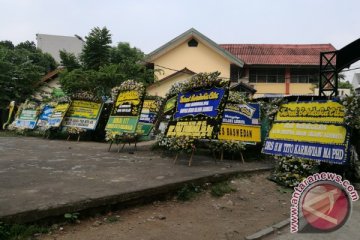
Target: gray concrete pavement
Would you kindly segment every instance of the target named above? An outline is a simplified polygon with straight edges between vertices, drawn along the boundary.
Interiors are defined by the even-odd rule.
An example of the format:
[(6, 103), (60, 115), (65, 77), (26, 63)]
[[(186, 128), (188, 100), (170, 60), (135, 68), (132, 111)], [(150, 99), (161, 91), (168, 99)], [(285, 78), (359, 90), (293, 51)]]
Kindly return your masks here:
[(357, 202), (353, 202), (353, 207), (352, 212), (350, 217), (343, 227), (342, 227), (336, 231), (329, 233), (307, 234), (294, 234), (290, 233), (290, 228), (288, 226), (281, 230), (280, 236), (275, 230), (275, 236), (269, 236), (268, 240), (272, 239), (277, 240), (351, 240), (360, 240), (359, 226), (360, 228), (360, 201), (355, 201)]
[(108, 152), (108, 145), (104, 143), (64, 141), (60, 140), (50, 140), (28, 137), (0, 137), (0, 219), (12, 220), (18, 222), (26, 222), (40, 219), (55, 215), (61, 215), (67, 212), (73, 212), (104, 205), (119, 203), (139, 197), (146, 197), (152, 194), (163, 193), (174, 189), (184, 182), (208, 178), (225, 174), (232, 174), (249, 171), (267, 169), (272, 168), (268, 163), (252, 162), (243, 164), (233, 161), (227, 161), (215, 163), (212, 158), (204, 156), (194, 156), (193, 167), (187, 167), (187, 157), (183, 155), (175, 166), (172, 162), (173, 158), (159, 156), (158, 152), (148, 151), (149, 146), (145, 143), (139, 144), (139, 150), (132, 153), (128, 153), (133, 148), (125, 147), (124, 152), (117, 153), (115, 148)]

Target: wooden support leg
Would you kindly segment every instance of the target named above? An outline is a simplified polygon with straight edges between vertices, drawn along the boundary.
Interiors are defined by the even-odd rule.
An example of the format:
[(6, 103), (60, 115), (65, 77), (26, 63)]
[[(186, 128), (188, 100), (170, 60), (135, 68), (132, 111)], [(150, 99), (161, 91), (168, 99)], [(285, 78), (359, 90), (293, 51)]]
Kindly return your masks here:
[(215, 151), (212, 151), (213, 156), (215, 163), (217, 162), (217, 158), (216, 157)]
[(245, 162), (241, 151), (240, 153), (241, 158), (243, 165)]
[(173, 164), (176, 164), (176, 162), (178, 158), (179, 153), (177, 153), (174, 160)]
[(224, 154), (224, 150), (222, 148), (221, 151), (221, 156), (220, 161), (223, 161)]
[(123, 150), (126, 143), (123, 143), (122, 147), (121, 148), (120, 150), (120, 145), (119, 143), (118, 147), (118, 154), (120, 151), (121, 150)]
[(80, 134), (79, 134), (77, 139), (78, 143), (80, 139)]
[(113, 143), (113, 140), (112, 142), (111, 140), (110, 145), (108, 149), (108, 153), (110, 151)]
[(67, 138), (67, 142), (70, 138), (70, 133)]
[(195, 149), (193, 149), (191, 155), (188, 166), (190, 167), (192, 163), (194, 153)]
[(137, 141), (135, 141), (134, 145), (135, 143), (135, 150), (137, 150)]

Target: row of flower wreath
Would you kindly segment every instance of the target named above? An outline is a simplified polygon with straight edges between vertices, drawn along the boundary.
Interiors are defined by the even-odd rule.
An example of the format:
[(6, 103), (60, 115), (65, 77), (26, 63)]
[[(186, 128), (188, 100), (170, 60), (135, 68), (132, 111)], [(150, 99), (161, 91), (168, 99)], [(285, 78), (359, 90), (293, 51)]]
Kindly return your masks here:
[[(292, 187), (296, 186), (306, 178), (306, 177), (319, 171), (319, 162), (302, 158), (296, 157), (292, 157), (276, 156), (275, 159), (276, 160), (275, 169), (271, 175), (270, 178), (279, 184), (288, 187)], [(345, 116), (344, 120), (345, 124), (351, 129), (355, 131), (359, 131), (360, 127), (360, 96), (352, 95), (348, 96), (344, 96), (339, 99), (339, 103), (343, 105), (345, 109)], [(283, 99), (279, 99), (268, 102), (270, 103), (261, 103), (262, 110), (269, 118), (270, 122), (274, 121), (275, 116), (281, 105), (287, 101)]]
[[(214, 86), (222, 87), (229, 84), (228, 80), (220, 78), (220, 72), (213, 72), (211, 73), (201, 73), (197, 74), (192, 77), (187, 81), (182, 83), (177, 83), (172, 86), (166, 95), (167, 100), (168, 99), (182, 92), (186, 92), (195, 88), (208, 88)], [(200, 142), (196, 139), (186, 136), (173, 137), (169, 138), (162, 134), (158, 134), (156, 139), (158, 146), (171, 151), (178, 151), (191, 152), (196, 149), (197, 144)], [(231, 153), (236, 153), (241, 151), (245, 149), (245, 143), (238, 141), (213, 140), (209, 142), (211, 146), (209, 146), (214, 152), (218, 152), (225, 151)], [(233, 91), (230, 91), (228, 99), (229, 102), (237, 103), (241, 104), (246, 103), (247, 100), (245, 95), (241, 93)]]

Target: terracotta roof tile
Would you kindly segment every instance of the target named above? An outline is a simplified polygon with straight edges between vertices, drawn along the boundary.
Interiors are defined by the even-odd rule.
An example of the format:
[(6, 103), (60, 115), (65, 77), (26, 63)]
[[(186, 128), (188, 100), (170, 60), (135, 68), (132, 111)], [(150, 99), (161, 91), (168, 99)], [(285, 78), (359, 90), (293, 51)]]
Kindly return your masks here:
[(298, 45), (292, 44), (220, 44), (220, 48), (221, 47), (249, 65), (320, 65), (320, 52), (333, 51), (337, 50), (330, 44), (302, 44)]

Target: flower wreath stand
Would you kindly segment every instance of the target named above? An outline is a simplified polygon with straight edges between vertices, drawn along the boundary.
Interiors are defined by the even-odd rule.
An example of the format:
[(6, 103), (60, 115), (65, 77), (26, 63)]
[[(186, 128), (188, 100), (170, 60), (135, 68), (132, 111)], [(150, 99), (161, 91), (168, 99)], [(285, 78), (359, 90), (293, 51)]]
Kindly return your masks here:
[[(123, 150), (126, 144), (130, 145), (129, 146), (133, 143), (134, 143), (134, 149), (137, 150), (137, 143), (141, 135), (135, 134), (122, 134), (122, 135), (115, 133), (107, 132), (106, 140), (110, 142), (110, 144), (108, 150), (109, 152), (114, 142), (118, 147), (118, 151), (117, 149), (118, 154), (121, 150)], [(120, 149), (120, 147), (121, 143), (122, 145)]]
[(237, 141), (225, 141), (219, 140), (217, 141), (212, 141), (211, 144), (211, 148), (216, 162), (216, 152), (219, 152), (220, 154), (220, 161), (222, 162), (224, 158), (224, 152), (226, 152), (231, 153), (232, 157), (232, 160), (234, 160), (234, 154), (239, 152), (241, 160), (244, 165), (245, 161), (242, 152), (244, 149), (245, 151), (245, 145), (243, 142)]
[(68, 134), (67, 141), (69, 140), (71, 136), (77, 136), (77, 141), (80, 141), (81, 134), (86, 132), (86, 129), (75, 127), (68, 127), (66, 130)]

